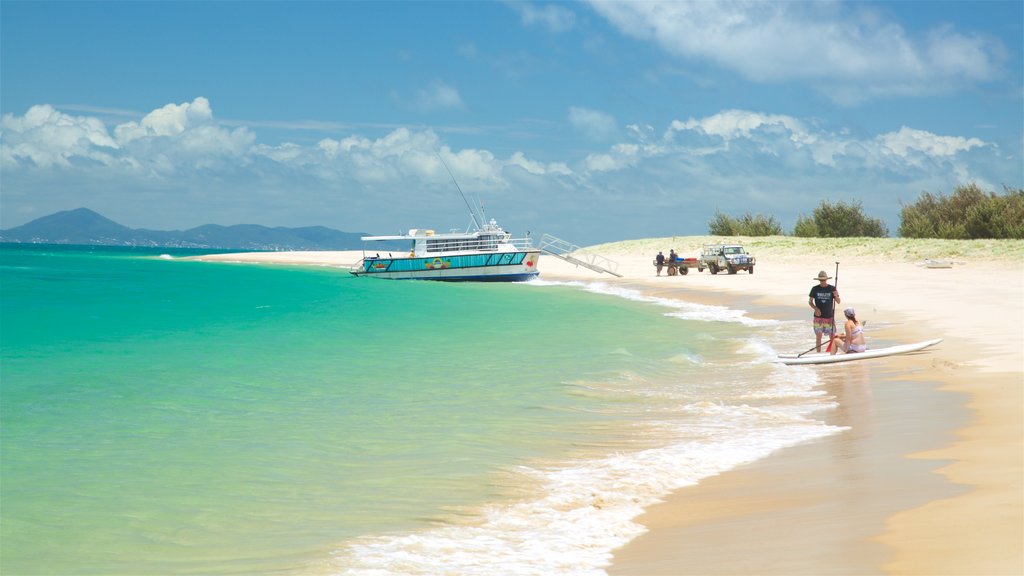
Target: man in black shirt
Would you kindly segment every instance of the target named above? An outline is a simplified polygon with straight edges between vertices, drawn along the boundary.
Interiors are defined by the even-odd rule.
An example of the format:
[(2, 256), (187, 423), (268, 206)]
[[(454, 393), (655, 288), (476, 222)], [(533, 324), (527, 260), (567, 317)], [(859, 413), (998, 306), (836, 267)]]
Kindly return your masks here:
[(835, 332), (834, 311), (835, 304), (841, 303), (840, 297), (835, 287), (827, 283), (830, 278), (825, 271), (820, 271), (817, 278), (819, 284), (811, 288), (808, 303), (814, 311), (813, 328), (816, 338), (816, 351), (821, 353), (822, 336), (828, 333), (830, 344)]

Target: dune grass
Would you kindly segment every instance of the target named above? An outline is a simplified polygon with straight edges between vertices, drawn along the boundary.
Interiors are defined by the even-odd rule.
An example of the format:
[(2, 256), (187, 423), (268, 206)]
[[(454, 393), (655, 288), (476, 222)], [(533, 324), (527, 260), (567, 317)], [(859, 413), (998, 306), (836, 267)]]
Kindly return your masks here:
[(896, 262), (913, 262), (928, 259), (948, 259), (964, 261), (979, 260), (1002, 261), (1019, 264), (1024, 263), (1024, 240), (1003, 240), (999, 239), (965, 240), (852, 237), (848, 238), (807, 238), (788, 236), (743, 237), (685, 236), (628, 240), (588, 247), (586, 251), (597, 253), (648, 253), (653, 256), (660, 250), (666, 253), (672, 248), (685, 257), (697, 257), (703, 244), (722, 243), (734, 243), (743, 245), (755, 257), (796, 257), (806, 254), (841, 254), (846, 256), (881, 258)]

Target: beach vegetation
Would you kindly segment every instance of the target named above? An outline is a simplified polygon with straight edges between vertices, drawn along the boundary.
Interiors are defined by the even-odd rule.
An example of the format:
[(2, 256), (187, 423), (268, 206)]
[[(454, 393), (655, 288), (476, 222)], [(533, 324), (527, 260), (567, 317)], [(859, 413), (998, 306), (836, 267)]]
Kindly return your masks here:
[(627, 261), (631, 258), (643, 257), (645, 261), (659, 250), (674, 248), (681, 254), (696, 256), (704, 244), (741, 244), (750, 252), (758, 256), (759, 266), (771, 261), (804, 261), (808, 254), (828, 254), (830, 258), (848, 260), (884, 260), (890, 262), (920, 262), (925, 259), (949, 259), (965, 263), (997, 262), (1019, 267), (1024, 260), (1024, 239), (945, 240), (936, 238), (802, 238), (794, 236), (731, 237), (713, 236), (671, 236), (673, 237), (627, 240), (587, 247), (587, 252), (603, 255), (618, 261)]
[(899, 235), (907, 238), (976, 239), (1024, 239), (1024, 189), (1005, 188), (1005, 194), (983, 191), (976, 183), (958, 186), (950, 196), (923, 192), (914, 204), (902, 205)]
[(755, 237), (766, 236), (782, 235), (783, 231), (781, 226), (774, 216), (767, 216), (760, 214), (753, 215), (749, 212), (738, 218), (732, 217), (718, 210), (709, 223), (709, 234), (725, 236), (751, 236)]
[(784, 236), (749, 237), (739, 236), (680, 236), (627, 240), (587, 247), (587, 252), (605, 255), (613, 260), (626, 261), (634, 257), (643, 257), (646, 262), (650, 256), (667, 247), (675, 248), (680, 254), (698, 256), (704, 244), (739, 243), (759, 258), (759, 266), (764, 266), (766, 262), (803, 262), (808, 254), (841, 254), (844, 261), (920, 262), (926, 259), (949, 259), (961, 263), (997, 262), (1018, 268), (1024, 260), (1024, 239), (983, 239), (971, 240), (923, 239), (894, 237), (878, 238), (855, 237), (851, 238), (828, 238)]
[(810, 217), (799, 215), (792, 234), (798, 237), (815, 237), (832, 238), (855, 237), (888, 237), (889, 232), (888, 228), (881, 219), (871, 217), (865, 214), (861, 202), (834, 202), (822, 201), (813, 211)]

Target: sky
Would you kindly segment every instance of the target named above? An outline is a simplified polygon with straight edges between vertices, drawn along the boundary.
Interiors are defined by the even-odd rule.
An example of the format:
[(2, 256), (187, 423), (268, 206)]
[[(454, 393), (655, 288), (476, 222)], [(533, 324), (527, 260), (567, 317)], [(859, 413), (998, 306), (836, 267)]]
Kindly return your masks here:
[(856, 203), (897, 235), (900, 209), (927, 193), (947, 195), (972, 182), (990, 193), (1024, 187), (1024, 1), (840, 1), (362, 2), (129, 2), (1, 1), (0, 13), (0, 228), (10, 228), (58, 211), (86, 207), (128, 227), (180, 231), (200, 225), (324, 226), (350, 232), (393, 234), (412, 228), (465, 229), (471, 222), (467, 200), (515, 235), (547, 233), (581, 246), (626, 239), (705, 234), (716, 213), (773, 217), (786, 232), (824, 202)]

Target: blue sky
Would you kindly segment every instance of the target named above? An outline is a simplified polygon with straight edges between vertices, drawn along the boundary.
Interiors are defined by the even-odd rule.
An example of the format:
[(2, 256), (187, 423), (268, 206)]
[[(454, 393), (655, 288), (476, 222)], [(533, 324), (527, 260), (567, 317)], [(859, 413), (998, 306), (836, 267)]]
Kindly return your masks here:
[(0, 227), (9, 228), (60, 210), (89, 207), (129, 227), (170, 230), (206, 224), (321, 225), (343, 230), (388, 234), (409, 228), (465, 228), (469, 213), (439, 158), (443, 158), (466, 194), (480, 198), (488, 215), (515, 233), (552, 234), (582, 245), (632, 238), (703, 234), (715, 213), (772, 215), (788, 230), (823, 201), (861, 202), (867, 215), (883, 219), (896, 235), (900, 203), (914, 203), (922, 192), (949, 194), (960, 184), (974, 183), (992, 192), (1024, 186), (1023, 2), (165, 2), (4, 2), (0, 2)]

